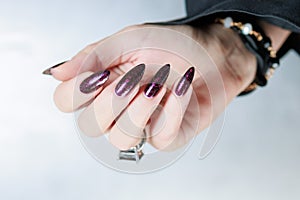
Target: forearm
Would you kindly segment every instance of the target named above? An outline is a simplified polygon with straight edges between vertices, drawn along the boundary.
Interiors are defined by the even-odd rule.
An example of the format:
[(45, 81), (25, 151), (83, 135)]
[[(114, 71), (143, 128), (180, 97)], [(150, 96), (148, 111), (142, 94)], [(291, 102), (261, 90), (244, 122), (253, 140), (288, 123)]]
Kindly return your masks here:
[(292, 31), (287, 30), (269, 23), (264, 21), (260, 21), (259, 24), (259, 25), (264, 31), (267, 36), (271, 39), (274, 50), (278, 51), (283, 44), (286, 40), (287, 39), (291, 32)]
[[(217, 41), (217, 45), (213, 49), (208, 46), (212, 44), (208, 44), (207, 49), (211, 56), (219, 67), (221, 73), (226, 73), (221, 75), (224, 79), (226, 93), (229, 101), (234, 97), (241, 92), (251, 84), (255, 78), (256, 71), (257, 67), (257, 63), (254, 54), (249, 51), (245, 46), (241, 39), (236, 32), (232, 30), (216, 24), (212, 24), (207, 27), (201, 28), (208, 32), (208, 37), (213, 37), (213, 39), (207, 39), (213, 41)], [(271, 39), (273, 48), (276, 52), (281, 47), (291, 32), (266, 22), (259, 22), (259, 26), (263, 29), (266, 35)], [(220, 59), (219, 55), (223, 55), (224, 59)], [(250, 21), (249, 23), (254, 23)]]

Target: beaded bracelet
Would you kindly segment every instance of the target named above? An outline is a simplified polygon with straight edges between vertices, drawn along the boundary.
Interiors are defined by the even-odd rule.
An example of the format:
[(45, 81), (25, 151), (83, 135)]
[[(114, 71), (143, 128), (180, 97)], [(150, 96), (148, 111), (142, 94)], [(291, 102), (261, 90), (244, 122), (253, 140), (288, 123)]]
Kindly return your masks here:
[(224, 19), (216, 19), (216, 22), (222, 24), (225, 28), (229, 28), (237, 32), (245, 45), (246, 48), (256, 56), (257, 62), (257, 67), (256, 76), (254, 80), (239, 96), (247, 94), (255, 90), (259, 86), (266, 86), (267, 82), (272, 76), (274, 72), (279, 66), (279, 60), (276, 55), (276, 51), (273, 49), (272, 44), (270, 38), (265, 35), (262, 31), (258, 32), (253, 30), (253, 25), (249, 23), (236, 22), (235, 23), (231, 17), (228, 17)]

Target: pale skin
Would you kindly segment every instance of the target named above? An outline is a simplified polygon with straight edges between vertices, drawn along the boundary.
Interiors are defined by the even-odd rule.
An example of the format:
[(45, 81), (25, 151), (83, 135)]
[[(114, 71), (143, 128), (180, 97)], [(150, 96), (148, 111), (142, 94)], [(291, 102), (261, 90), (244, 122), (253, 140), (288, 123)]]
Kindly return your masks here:
[[(141, 51), (134, 51), (128, 54), (124, 54), (124, 49), (131, 45), (150, 45), (164, 36), (172, 41), (172, 35), (168, 35), (168, 31), (159, 33), (159, 37), (155, 37), (156, 27), (161, 28), (162, 26), (148, 25), (139, 25), (126, 28), (116, 34), (86, 47), (65, 64), (51, 70), (52, 76), (61, 82), (54, 93), (54, 100), (58, 108), (64, 112), (74, 112), (80, 108), (84, 108), (78, 120), (79, 128), (88, 136), (97, 137), (107, 133), (110, 143), (120, 149), (125, 150), (139, 143), (142, 131), (147, 126), (151, 126), (147, 141), (156, 148), (162, 150), (170, 150), (178, 148), (187, 143), (192, 138), (210, 125), (224, 110), (229, 103), (253, 81), (256, 71), (256, 59), (244, 46), (237, 34), (219, 24), (213, 24), (206, 27), (196, 28), (187, 25), (165, 26), (163, 28), (185, 35), (201, 45), (208, 53), (216, 66), (215, 69), (198, 61), (208, 59), (203, 50), (199, 50), (190, 43), (178, 44), (181, 52), (193, 50), (192, 54), (196, 57), (195, 66), (201, 72), (195, 75), (192, 85), (182, 97), (177, 97), (173, 91), (180, 77), (191, 64), (167, 52), (153, 50)], [(143, 86), (156, 71), (155, 67), (147, 67), (142, 82), (132, 90), (129, 95), (123, 98), (115, 98), (114, 88), (125, 73), (139, 63), (152, 63), (163, 64), (170, 63), (173, 70), (180, 75), (171, 75), (169, 83), (170, 87), (164, 86), (154, 98), (148, 99), (143, 93)], [(100, 69), (107, 69), (111, 71), (109, 81), (95, 92), (88, 94), (81, 93), (78, 86), (84, 79)], [(277, 51), (291, 32), (261, 21), (261, 26), (272, 40), (274, 47)], [(218, 88), (219, 81), (213, 80), (221, 80), (223, 86), (220, 90), (211, 88)], [(190, 124), (194, 121), (200, 122), (196, 128)], [(180, 43), (177, 38), (173, 38), (174, 42)], [(111, 63), (112, 58), (119, 58)], [(122, 37), (123, 32), (129, 36)], [(165, 43), (166, 39), (158, 42)], [(196, 106), (200, 111), (196, 113)], [(193, 100), (193, 93), (196, 100)], [(140, 31), (146, 29), (146, 32)]]

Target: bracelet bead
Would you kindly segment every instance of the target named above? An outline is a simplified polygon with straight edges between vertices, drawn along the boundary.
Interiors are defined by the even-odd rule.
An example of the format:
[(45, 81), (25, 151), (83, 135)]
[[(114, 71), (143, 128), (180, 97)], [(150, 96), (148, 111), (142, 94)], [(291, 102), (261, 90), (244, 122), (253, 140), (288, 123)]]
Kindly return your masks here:
[(267, 82), (274, 72), (279, 66), (279, 60), (276, 55), (276, 51), (273, 49), (271, 40), (261, 31), (259, 32), (255, 31), (253, 24), (249, 23), (235, 22), (231, 17), (227, 17), (224, 19), (216, 19), (216, 22), (222, 24), (225, 28), (229, 28), (238, 33), (246, 48), (252, 53), (256, 56), (257, 62), (257, 70), (255, 79), (253, 81), (240, 95), (248, 94), (257, 88), (257, 86), (266, 86)]

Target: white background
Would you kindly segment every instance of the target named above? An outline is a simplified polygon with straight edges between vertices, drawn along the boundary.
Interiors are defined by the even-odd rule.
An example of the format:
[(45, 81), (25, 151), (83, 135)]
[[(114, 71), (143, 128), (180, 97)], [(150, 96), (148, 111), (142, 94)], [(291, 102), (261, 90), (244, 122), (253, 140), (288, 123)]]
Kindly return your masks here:
[(115, 0), (90, 0), (82, 1), (70, 0), (34, 1), (0, 0), (0, 89), (1, 93), (0, 136), (0, 200), (23, 199), (27, 200), (44, 199), (67, 200), (92, 199), (141, 199), (145, 200), (162, 199), (250, 199), (284, 199), (295, 200), (300, 198), (300, 122), (300, 77), (299, 57), (292, 51), (282, 61), (282, 65), (266, 88), (262, 88), (247, 97), (237, 99), (228, 107), (225, 126), (220, 141), (210, 156), (202, 161), (197, 159), (200, 141), (196, 141), (184, 157), (170, 167), (155, 173), (143, 175), (133, 175), (123, 174), (104, 167), (96, 161), (85, 151), (76, 133), (72, 114), (63, 114), (56, 109), (52, 100), (52, 94), (58, 82), (50, 77), (44, 76), (40, 73), (47, 67), (69, 58), (86, 45), (111, 34), (128, 25), (148, 21), (158, 21), (174, 19), (185, 16), (184, 0), (133, 0), (129, 1)]

